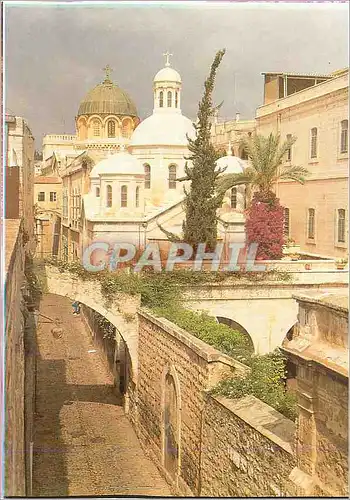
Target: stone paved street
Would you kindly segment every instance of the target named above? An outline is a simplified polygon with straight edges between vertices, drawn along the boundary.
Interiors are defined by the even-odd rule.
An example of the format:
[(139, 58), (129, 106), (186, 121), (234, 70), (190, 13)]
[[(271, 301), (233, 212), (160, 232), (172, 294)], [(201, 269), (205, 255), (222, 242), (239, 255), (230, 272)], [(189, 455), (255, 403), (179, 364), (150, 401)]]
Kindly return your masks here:
[(41, 304), (41, 313), (53, 319), (58, 318), (62, 321), (61, 327), (63, 331), (52, 331), (54, 324), (40, 315), (38, 330), (38, 342), (37, 381), (33, 478), (33, 496), (108, 495), (137, 495), (166, 496), (171, 494), (167, 484), (161, 477), (155, 465), (144, 455), (132, 426), (125, 415), (112, 386), (112, 380), (97, 352), (88, 352), (95, 349), (91, 341), (81, 317), (72, 315), (71, 303), (68, 299), (54, 295), (45, 295)]

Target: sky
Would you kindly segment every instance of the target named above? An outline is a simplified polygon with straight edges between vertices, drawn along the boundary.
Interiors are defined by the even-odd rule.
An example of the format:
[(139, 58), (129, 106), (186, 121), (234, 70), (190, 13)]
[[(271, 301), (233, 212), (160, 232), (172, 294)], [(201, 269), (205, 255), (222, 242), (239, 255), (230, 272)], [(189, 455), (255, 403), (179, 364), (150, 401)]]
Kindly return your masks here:
[(113, 68), (112, 79), (130, 95), (137, 107), (139, 116), (143, 119), (152, 114), (153, 104), (152, 78), (164, 65), (163, 53), (168, 50), (172, 53), (171, 64), (182, 75), (182, 113), (195, 120), (204, 84), (217, 49), (226, 48), (226, 53), (217, 74), (214, 96), (215, 104), (225, 101), (220, 111), (220, 119), (232, 119), (238, 111), (243, 119), (252, 119), (263, 98), (263, 72), (327, 73), (348, 66), (348, 4), (240, 3), (188, 2), (184, 4), (135, 2), (58, 4), (54, 2), (36, 3), (5, 2), (5, 111), (26, 118), (36, 139), (36, 148), (40, 150), (43, 135), (51, 133), (75, 133), (74, 121), (80, 102), (88, 91), (104, 79), (103, 69), (107, 63)]

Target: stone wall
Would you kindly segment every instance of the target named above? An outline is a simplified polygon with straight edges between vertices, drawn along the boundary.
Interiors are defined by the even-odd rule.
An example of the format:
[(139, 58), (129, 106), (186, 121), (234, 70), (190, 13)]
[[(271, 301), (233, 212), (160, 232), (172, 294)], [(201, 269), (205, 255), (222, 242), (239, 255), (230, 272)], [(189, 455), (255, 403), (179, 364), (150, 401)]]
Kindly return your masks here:
[(296, 296), (299, 306), (299, 322), (292, 338), (282, 347), (296, 367), (297, 394), (299, 407), (296, 443), (297, 466), (291, 475), (296, 487), (296, 494), (307, 496), (348, 496), (348, 346), (347, 342), (348, 328), (348, 294), (325, 294)]
[(292, 485), (288, 477), (295, 464), (291, 444), (294, 440), (295, 424), (261, 401), (252, 396), (247, 396), (237, 401), (221, 397), (208, 397), (203, 420), (201, 470), (201, 496), (239, 497), (272, 496), (287, 496)]
[[(175, 494), (199, 496), (276, 495), (287, 491), (288, 477), (294, 466), (290, 442), (294, 433), (294, 424), (280, 414), (254, 398), (254, 406), (251, 399), (244, 415), (241, 410), (246, 402), (225, 402), (208, 396), (208, 390), (228, 375), (243, 375), (249, 368), (224, 355), (163, 318), (157, 317), (144, 310), (139, 310), (139, 368), (135, 425), (143, 448), (158, 465), (173, 488)], [(253, 474), (251, 481), (244, 467), (233, 469), (238, 454), (244, 454), (249, 464), (249, 474)], [(255, 421), (249, 414), (255, 412)], [(249, 411), (249, 407), (254, 407), (254, 412)]]
[(6, 435), (5, 444), (5, 491), (7, 496), (26, 495), (25, 474), (24, 387), (24, 375), (25, 371), (24, 364), (24, 306), (21, 288), (24, 283), (24, 266), (25, 260), (22, 225), (20, 220), (6, 220), (6, 266), (5, 301), (5, 334), (6, 342), (5, 365), (5, 431)]

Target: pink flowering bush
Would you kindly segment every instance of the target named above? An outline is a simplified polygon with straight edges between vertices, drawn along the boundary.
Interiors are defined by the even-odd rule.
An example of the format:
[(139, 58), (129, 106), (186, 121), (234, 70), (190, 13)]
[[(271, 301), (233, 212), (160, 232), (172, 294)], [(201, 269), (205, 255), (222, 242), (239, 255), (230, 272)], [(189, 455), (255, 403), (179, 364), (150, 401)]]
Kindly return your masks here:
[[(246, 226), (247, 244), (258, 243), (257, 259), (280, 259), (282, 256), (282, 248), (284, 244), (284, 209), (280, 204), (278, 199), (273, 193), (269, 193), (268, 202), (260, 193), (256, 193), (253, 198), (252, 202), (246, 213)], [(266, 200), (261, 202), (262, 199)]]

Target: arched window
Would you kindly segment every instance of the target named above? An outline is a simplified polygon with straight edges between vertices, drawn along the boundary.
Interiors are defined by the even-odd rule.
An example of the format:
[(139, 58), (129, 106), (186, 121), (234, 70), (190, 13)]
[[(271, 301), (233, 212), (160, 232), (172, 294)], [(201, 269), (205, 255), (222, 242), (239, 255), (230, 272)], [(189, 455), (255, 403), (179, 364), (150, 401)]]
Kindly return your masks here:
[(114, 138), (116, 134), (115, 120), (109, 120), (107, 125), (107, 129), (108, 137), (110, 138)]
[(176, 189), (176, 165), (170, 165), (169, 168), (169, 174), (168, 185), (169, 189)]
[(96, 197), (100, 197), (100, 187), (96, 187)]
[(107, 185), (106, 190), (106, 206), (108, 207), (112, 207), (112, 200), (113, 202), (112, 193), (112, 187), (111, 185)]
[(146, 164), (144, 165), (145, 175), (145, 189), (150, 189), (151, 185), (151, 169), (150, 165)]
[(175, 94), (175, 108), (179, 107), (178, 106), (178, 91), (176, 91)]
[(123, 208), (127, 207), (128, 199), (127, 186), (123, 185), (122, 187), (121, 185), (121, 207)]
[(167, 93), (167, 107), (171, 107), (172, 105), (172, 93), (173, 92), (169, 91)]
[(138, 208), (140, 203), (140, 187), (138, 186), (136, 187), (135, 198), (135, 204), (136, 208)]
[(164, 103), (163, 101), (164, 99), (164, 95), (163, 91), (160, 91), (159, 96), (159, 107), (163, 107)]
[(98, 121), (97, 119), (93, 121), (93, 135), (96, 137), (100, 136), (100, 124), (99, 119)]
[(236, 209), (237, 207), (237, 187), (233, 187), (231, 190), (231, 200), (230, 198), (231, 204), (231, 208)]

